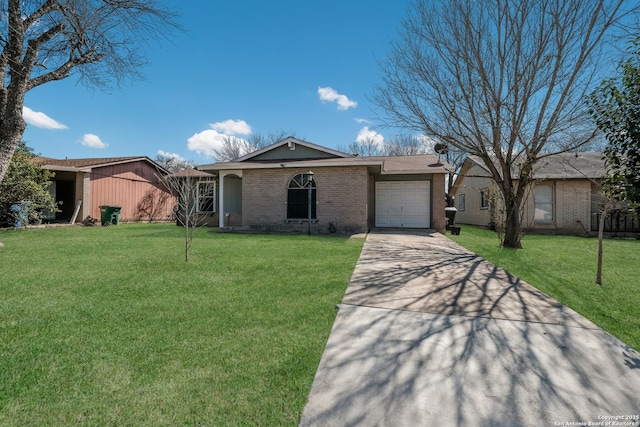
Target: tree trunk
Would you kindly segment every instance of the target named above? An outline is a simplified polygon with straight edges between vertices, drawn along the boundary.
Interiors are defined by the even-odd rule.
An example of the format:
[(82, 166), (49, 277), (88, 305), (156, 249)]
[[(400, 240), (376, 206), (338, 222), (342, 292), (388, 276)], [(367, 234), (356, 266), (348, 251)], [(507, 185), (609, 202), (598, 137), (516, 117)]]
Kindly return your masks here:
[(21, 141), (26, 125), (25, 121), (22, 117), (22, 102), (18, 107), (12, 107), (15, 111), (4, 111), (0, 125), (0, 182), (2, 181), (9, 167), (11, 160), (16, 148)]
[(190, 226), (189, 221), (189, 215), (185, 215), (184, 223), (185, 239), (185, 262), (187, 262), (189, 258), (189, 245), (190, 241), (189, 236), (189, 230)]
[(603, 241), (604, 229), (606, 217), (609, 213), (609, 209), (606, 203), (601, 213), (601, 217), (599, 221), (598, 236), (598, 248), (597, 263), (596, 284), (602, 286), (602, 282), (603, 246)]
[(517, 249), (522, 249), (521, 238), (521, 223), (518, 211), (520, 210), (512, 206), (506, 206), (505, 235), (502, 244), (503, 247)]
[[(521, 231), (522, 227), (520, 213), (520, 208), (522, 203), (524, 192), (521, 186), (524, 179), (521, 177), (519, 182), (515, 188), (514, 181), (508, 178), (502, 181), (500, 187), (503, 199), (505, 215), (504, 232), (504, 237), (501, 243), (504, 248), (522, 249), (521, 238)], [(507, 167), (503, 175), (509, 176), (510, 172)], [(498, 174), (495, 172), (494, 177)]]

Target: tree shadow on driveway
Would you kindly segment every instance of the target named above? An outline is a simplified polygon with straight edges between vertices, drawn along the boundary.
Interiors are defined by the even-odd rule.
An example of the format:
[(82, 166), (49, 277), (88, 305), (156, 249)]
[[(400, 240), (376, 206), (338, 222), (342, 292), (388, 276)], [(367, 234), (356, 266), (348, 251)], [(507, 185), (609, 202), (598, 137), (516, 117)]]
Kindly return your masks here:
[(576, 313), (541, 292), (440, 235), (371, 234), (368, 238), (345, 295), (324, 353), (301, 422), (303, 426), (329, 425), (350, 426), (370, 425), (415, 426), (421, 425), (522, 426), (558, 425), (569, 422), (597, 422), (610, 415), (633, 415), (640, 412), (640, 356), (636, 352)]

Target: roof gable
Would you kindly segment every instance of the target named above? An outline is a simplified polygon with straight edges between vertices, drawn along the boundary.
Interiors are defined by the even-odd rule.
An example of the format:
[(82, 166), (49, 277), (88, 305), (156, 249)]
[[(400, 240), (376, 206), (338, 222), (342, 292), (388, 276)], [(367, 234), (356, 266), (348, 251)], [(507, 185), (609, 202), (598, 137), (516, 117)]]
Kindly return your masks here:
[(492, 179), (491, 174), (480, 158), (474, 155), (469, 155), (464, 161), (459, 171), (456, 175), (450, 191), (452, 195), (456, 195), (459, 188), (460, 188), (465, 177), (487, 179)]
[(236, 159), (234, 162), (243, 162), (247, 161), (264, 162), (308, 160), (352, 157), (351, 155), (292, 137), (288, 137), (280, 141)]

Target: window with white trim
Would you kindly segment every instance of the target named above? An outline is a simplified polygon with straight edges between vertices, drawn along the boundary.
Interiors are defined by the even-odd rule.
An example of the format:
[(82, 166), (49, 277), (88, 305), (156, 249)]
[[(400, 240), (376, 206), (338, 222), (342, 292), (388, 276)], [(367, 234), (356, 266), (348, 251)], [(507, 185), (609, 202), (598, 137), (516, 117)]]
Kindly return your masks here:
[(460, 211), (464, 211), (466, 206), (465, 194), (463, 193), (458, 196), (458, 210)]
[(480, 209), (488, 209), (489, 207), (490, 202), (489, 197), (488, 190), (481, 190), (480, 195)]
[(197, 198), (197, 212), (205, 212), (214, 213), (216, 208), (215, 198), (216, 192), (216, 183), (213, 181), (198, 181)]
[(554, 221), (554, 190), (553, 185), (536, 185), (534, 188), (534, 221)]
[(287, 219), (309, 219), (309, 191), (311, 191), (311, 218), (316, 220), (316, 185), (315, 180), (307, 174), (297, 174), (289, 180), (287, 198)]

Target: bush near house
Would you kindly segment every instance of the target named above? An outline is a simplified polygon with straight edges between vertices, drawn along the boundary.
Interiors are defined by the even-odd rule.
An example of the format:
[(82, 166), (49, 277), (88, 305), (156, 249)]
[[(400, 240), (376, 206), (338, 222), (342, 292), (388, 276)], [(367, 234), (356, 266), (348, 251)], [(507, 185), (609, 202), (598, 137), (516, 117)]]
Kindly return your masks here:
[(42, 169), (32, 160), (35, 155), (30, 147), (21, 141), (15, 152), (6, 175), (0, 183), (0, 227), (13, 227), (21, 215), (13, 207), (17, 205), (26, 209), (27, 223), (39, 223), (43, 218), (44, 210), (55, 210), (55, 202), (49, 191), (51, 172)]

